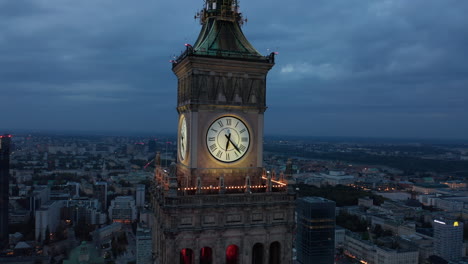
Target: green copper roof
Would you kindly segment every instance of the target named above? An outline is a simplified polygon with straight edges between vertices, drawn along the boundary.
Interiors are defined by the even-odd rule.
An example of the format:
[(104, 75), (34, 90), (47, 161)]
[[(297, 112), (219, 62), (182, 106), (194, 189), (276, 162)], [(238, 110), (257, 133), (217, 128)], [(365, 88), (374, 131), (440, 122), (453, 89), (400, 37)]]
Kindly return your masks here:
[(215, 17), (210, 17), (203, 26), (199, 36), (193, 48), (196, 55), (220, 56), (224, 57), (245, 58), (255, 59), (263, 57), (249, 42), (244, 35), (238, 23), (234, 21), (222, 20)]
[(94, 247), (92, 243), (88, 244), (87, 242), (83, 241), (80, 246), (77, 247), (72, 250), (68, 259), (63, 261), (63, 264), (104, 264), (105, 260), (98, 254), (98, 250)]

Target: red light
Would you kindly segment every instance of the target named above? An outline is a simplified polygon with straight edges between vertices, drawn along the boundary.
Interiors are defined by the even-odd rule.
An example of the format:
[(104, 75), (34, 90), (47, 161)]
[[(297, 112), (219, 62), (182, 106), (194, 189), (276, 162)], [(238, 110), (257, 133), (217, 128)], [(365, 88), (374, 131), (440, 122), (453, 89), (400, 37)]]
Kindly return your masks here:
[(239, 248), (235, 245), (230, 245), (226, 250), (226, 263), (229, 264), (237, 264), (238, 262), (238, 258)]
[(193, 264), (193, 251), (190, 249), (185, 248), (181, 250), (180, 255), (180, 263), (187, 264)]
[(208, 247), (205, 247), (201, 249), (200, 259), (200, 263), (212, 263), (212, 249)]

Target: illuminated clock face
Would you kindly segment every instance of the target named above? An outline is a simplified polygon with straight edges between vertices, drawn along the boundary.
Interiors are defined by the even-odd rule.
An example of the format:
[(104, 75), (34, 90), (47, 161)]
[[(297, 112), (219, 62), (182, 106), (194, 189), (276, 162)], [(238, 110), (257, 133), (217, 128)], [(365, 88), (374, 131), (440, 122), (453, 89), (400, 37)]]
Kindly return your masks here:
[(181, 120), (180, 126), (179, 141), (179, 152), (181, 160), (185, 160), (188, 147), (187, 142), (187, 126), (185, 116), (182, 115)]
[(206, 139), (206, 143), (208, 151), (217, 160), (228, 163), (237, 161), (243, 157), (249, 149), (250, 141), (250, 134), (248, 129), (244, 122), (237, 118), (232, 116), (224, 116), (214, 121), (208, 129)]

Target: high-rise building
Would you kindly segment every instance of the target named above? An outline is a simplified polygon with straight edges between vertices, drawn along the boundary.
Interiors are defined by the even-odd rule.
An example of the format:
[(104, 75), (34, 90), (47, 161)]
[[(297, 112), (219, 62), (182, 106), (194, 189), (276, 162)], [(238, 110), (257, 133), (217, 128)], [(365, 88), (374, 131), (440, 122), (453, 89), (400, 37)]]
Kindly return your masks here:
[(136, 187), (136, 193), (135, 191), (136, 197), (136, 206), (140, 208), (144, 206), (145, 202), (145, 185), (141, 184), (137, 184)]
[(434, 254), (443, 258), (447, 261), (455, 261), (461, 259), (463, 250), (463, 231), (464, 227), (462, 222), (446, 219), (435, 219), (433, 223), (434, 231)]
[(40, 208), (36, 210), (35, 215), (35, 240), (41, 242), (45, 240), (49, 237), (51, 233), (55, 232), (60, 222), (60, 211), (63, 206), (64, 202), (62, 201), (49, 201), (41, 206)]
[(131, 196), (118, 196), (113, 200), (112, 200), (108, 210), (109, 212), (109, 218), (114, 222), (124, 223), (128, 224), (131, 223), (137, 219), (137, 209), (135, 203), (135, 199)]
[(319, 197), (305, 197), (297, 199), (297, 208), (296, 209), (297, 215), (297, 224), (295, 246), (297, 254), (297, 262), (303, 264), (334, 264), (335, 238), (335, 202)]
[(77, 198), (75, 199), (71, 199), (65, 200), (62, 206), (61, 210), (61, 214), (62, 220), (69, 221), (75, 223), (84, 222), (88, 224), (95, 225), (102, 225), (106, 223), (107, 219), (107, 213), (103, 212), (100, 208), (100, 203), (97, 199), (83, 198)]
[(11, 135), (2, 135), (0, 138), (0, 248), (2, 248), (8, 244), (9, 239), (8, 224), (9, 202), (9, 180), (10, 158), (10, 153)]
[(148, 226), (140, 224), (137, 229), (136, 236), (136, 264), (152, 264), (152, 249), (153, 251), (152, 245), (152, 241), (151, 230)]
[(173, 71), (178, 78), (177, 109), (179, 117), (177, 164), (173, 163), (169, 169), (162, 168), (158, 157), (156, 163), (155, 184), (150, 191), (153, 196), (152, 201), (155, 219), (153, 229), (153, 240), (156, 263), (292, 263), (292, 243), (294, 222), (295, 195), (291, 184), (292, 176), (289, 172), (278, 180), (274, 174), (263, 168), (263, 129), (266, 106), (266, 79), (268, 71), (273, 67), (275, 53), (263, 57), (247, 40), (241, 29), (243, 20), (236, 0), (206, 0), (203, 9), (198, 15), (203, 26), (195, 45), (186, 44), (186, 51), (173, 62)]
[(106, 211), (107, 209), (107, 195), (108, 187), (107, 182), (96, 182), (94, 186), (94, 191), (93, 189), (94, 195), (93, 195), (100, 203), (100, 208), (102, 211)]

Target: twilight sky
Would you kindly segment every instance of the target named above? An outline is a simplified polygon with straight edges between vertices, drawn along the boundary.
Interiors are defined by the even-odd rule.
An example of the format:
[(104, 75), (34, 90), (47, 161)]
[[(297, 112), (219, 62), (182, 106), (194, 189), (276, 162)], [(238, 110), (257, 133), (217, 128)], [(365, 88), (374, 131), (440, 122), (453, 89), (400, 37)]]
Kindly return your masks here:
[[(270, 71), (267, 86), (267, 103), (269, 108), (265, 114), (265, 135), (350, 136), (440, 138), (468, 138), (468, 15), (468, 0), (296, 0), (288, 1), (270, 0), (240, 1), (241, 10), (249, 22), (242, 29), (250, 41), (262, 54), (279, 51), (275, 67)], [(19, 129), (87, 131), (154, 132), (176, 133), (176, 79), (172, 72), (169, 60), (184, 49), (184, 43), (194, 43), (201, 27), (193, 17), (203, 4), (202, 0), (163, 1), (158, 0), (0, 0), (0, 131), (14, 132)]]

